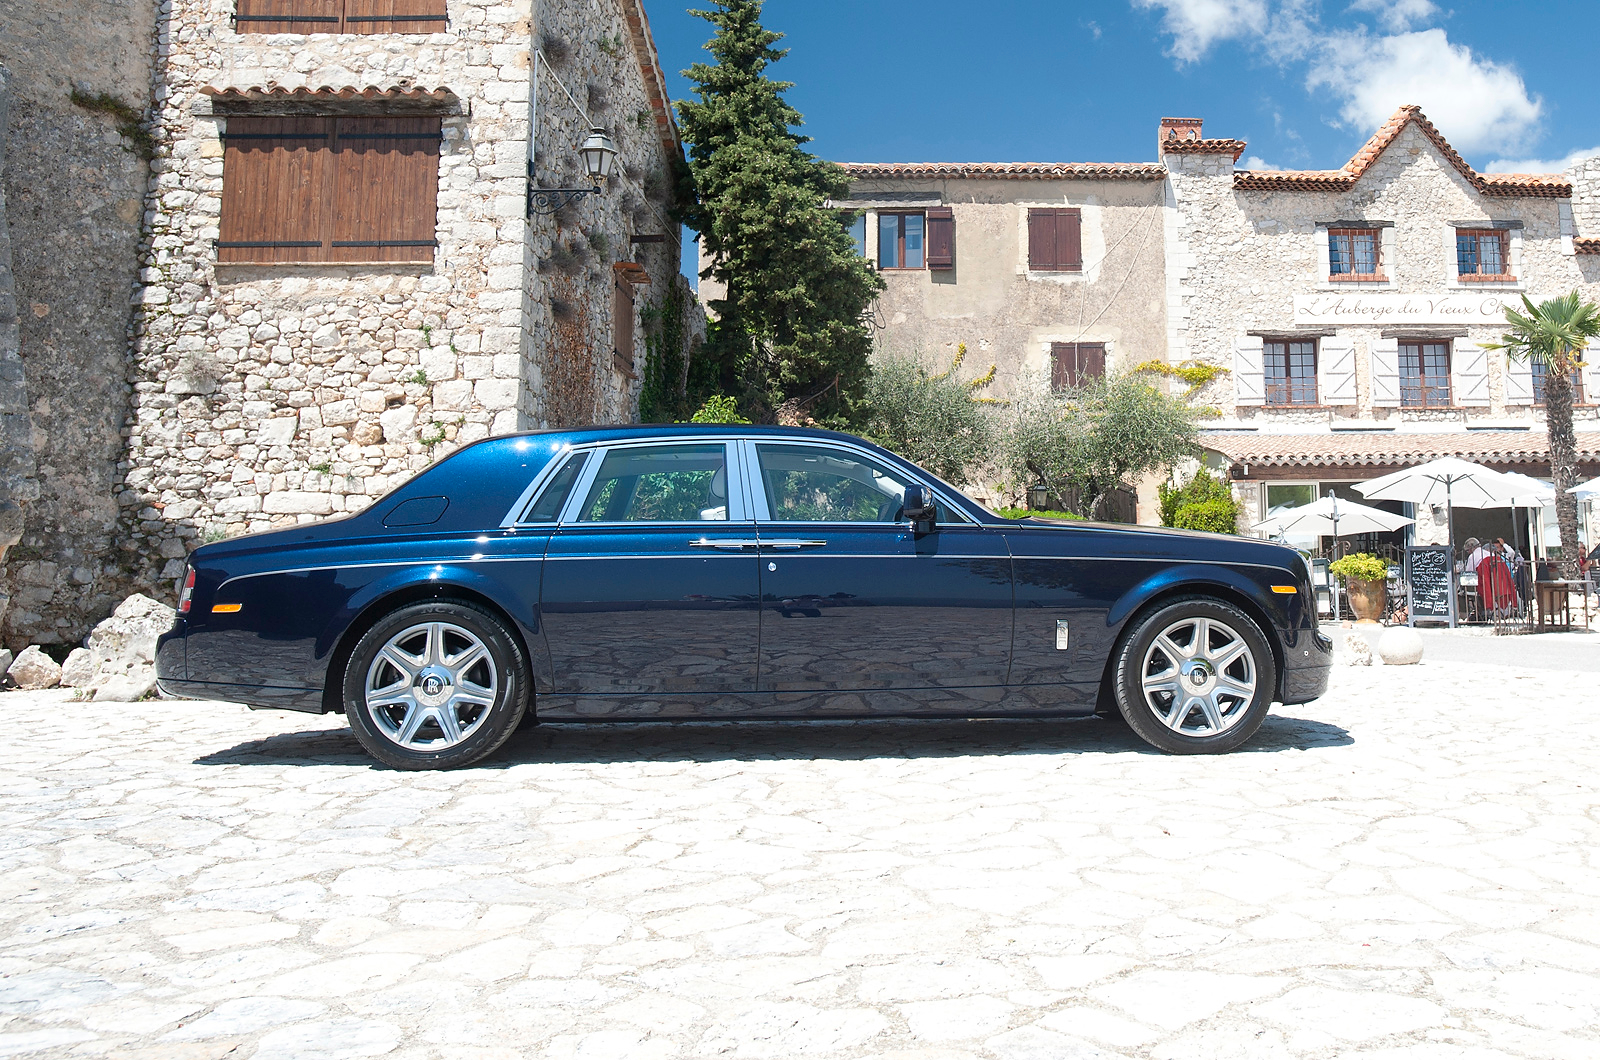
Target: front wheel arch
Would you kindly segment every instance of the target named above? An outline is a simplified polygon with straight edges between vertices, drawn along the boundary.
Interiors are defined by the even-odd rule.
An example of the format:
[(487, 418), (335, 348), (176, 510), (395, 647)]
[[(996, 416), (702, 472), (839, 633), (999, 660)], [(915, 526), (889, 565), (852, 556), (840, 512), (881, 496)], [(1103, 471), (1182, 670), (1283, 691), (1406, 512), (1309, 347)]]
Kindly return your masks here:
[(389, 613), (412, 604), (429, 601), (469, 603), (489, 611), (504, 623), (522, 654), (530, 673), (528, 712), (533, 714), (537, 696), (537, 688), (531, 677), (539, 668), (521, 627), (497, 602), (481, 593), (458, 585), (430, 583), (404, 586), (371, 602), (353, 619), (339, 639), (330, 658), (323, 689), (323, 713), (344, 713), (342, 692), (348, 664), (355, 647), (368, 630)]

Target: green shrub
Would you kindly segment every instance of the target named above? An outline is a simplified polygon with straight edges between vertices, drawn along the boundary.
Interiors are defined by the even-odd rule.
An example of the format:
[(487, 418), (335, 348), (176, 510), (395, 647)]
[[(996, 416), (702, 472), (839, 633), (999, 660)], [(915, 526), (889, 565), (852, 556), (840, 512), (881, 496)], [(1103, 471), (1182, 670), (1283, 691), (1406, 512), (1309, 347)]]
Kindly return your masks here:
[(707, 399), (703, 406), (695, 413), (690, 422), (705, 424), (747, 424), (751, 421), (739, 415), (737, 402), (734, 398), (716, 395)]
[(1386, 578), (1388, 568), (1386, 562), (1376, 555), (1364, 553), (1353, 553), (1331, 563), (1329, 569), (1333, 575), (1349, 580), (1382, 580)]
[[(1202, 467), (1187, 484), (1177, 488), (1166, 484), (1159, 485), (1159, 510), (1163, 526), (1184, 527), (1177, 519), (1179, 510), (1186, 506), (1211, 502), (1224, 502), (1234, 507), (1236, 523), (1237, 507), (1228, 483), (1212, 475), (1209, 471)], [(1225, 532), (1234, 533), (1232, 526)]]
[(1022, 508), (1013, 508), (998, 507), (990, 509), (996, 514), (1008, 519), (1019, 519), (1032, 517), (1041, 518), (1077, 520), (1081, 521), (1083, 517), (1069, 512), (1050, 510), (1034, 510)]
[(1231, 499), (1227, 500), (1216, 499), (1187, 504), (1177, 509), (1172, 525), (1178, 528), (1224, 534), (1237, 534), (1237, 506)]

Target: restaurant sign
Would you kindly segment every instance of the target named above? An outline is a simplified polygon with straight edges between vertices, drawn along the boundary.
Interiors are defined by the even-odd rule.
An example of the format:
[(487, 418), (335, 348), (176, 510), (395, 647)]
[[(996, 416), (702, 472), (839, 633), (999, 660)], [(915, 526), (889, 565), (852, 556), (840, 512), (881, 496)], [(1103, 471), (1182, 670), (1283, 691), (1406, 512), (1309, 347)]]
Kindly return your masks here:
[(1470, 293), (1439, 295), (1415, 295), (1384, 293), (1327, 293), (1295, 296), (1294, 301), (1294, 321), (1296, 325), (1441, 325), (1504, 325), (1506, 306), (1521, 306), (1512, 295)]

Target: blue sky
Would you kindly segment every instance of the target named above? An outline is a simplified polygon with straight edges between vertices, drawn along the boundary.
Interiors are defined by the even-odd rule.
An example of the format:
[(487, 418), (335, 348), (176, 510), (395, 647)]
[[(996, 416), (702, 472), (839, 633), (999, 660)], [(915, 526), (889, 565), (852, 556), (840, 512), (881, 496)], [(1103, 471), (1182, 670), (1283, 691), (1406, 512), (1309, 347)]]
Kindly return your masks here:
[[(792, 50), (773, 75), (797, 83), (788, 98), (803, 112), (816, 153), (840, 161), (1153, 161), (1160, 116), (1202, 117), (1207, 135), (1249, 140), (1241, 165), (1277, 168), (1338, 168), (1398, 105), (1417, 102), (1470, 163), (1482, 170), (1560, 169), (1569, 158), (1600, 152), (1600, 130), (1590, 69), (1600, 13), (1596, 0), (1480, 0), (1454, 6), (1422, 0), (768, 0), (764, 20)], [(701, 58), (711, 26), (687, 14), (686, 0), (648, 0), (648, 11), (674, 99), (692, 92), (680, 71)]]

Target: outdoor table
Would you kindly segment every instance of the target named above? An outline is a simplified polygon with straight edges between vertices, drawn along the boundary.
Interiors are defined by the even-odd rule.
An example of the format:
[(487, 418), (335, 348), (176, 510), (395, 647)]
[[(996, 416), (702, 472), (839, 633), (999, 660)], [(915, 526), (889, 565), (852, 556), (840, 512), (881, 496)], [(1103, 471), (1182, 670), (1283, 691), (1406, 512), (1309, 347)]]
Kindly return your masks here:
[[(1572, 620), (1571, 593), (1576, 590), (1584, 593), (1584, 627), (1588, 627), (1589, 613), (1586, 582), (1581, 580), (1550, 580), (1537, 582), (1535, 586), (1538, 608), (1537, 632), (1544, 632), (1549, 628), (1570, 631), (1573, 625)], [(1563, 620), (1558, 624), (1554, 619), (1558, 613)]]

